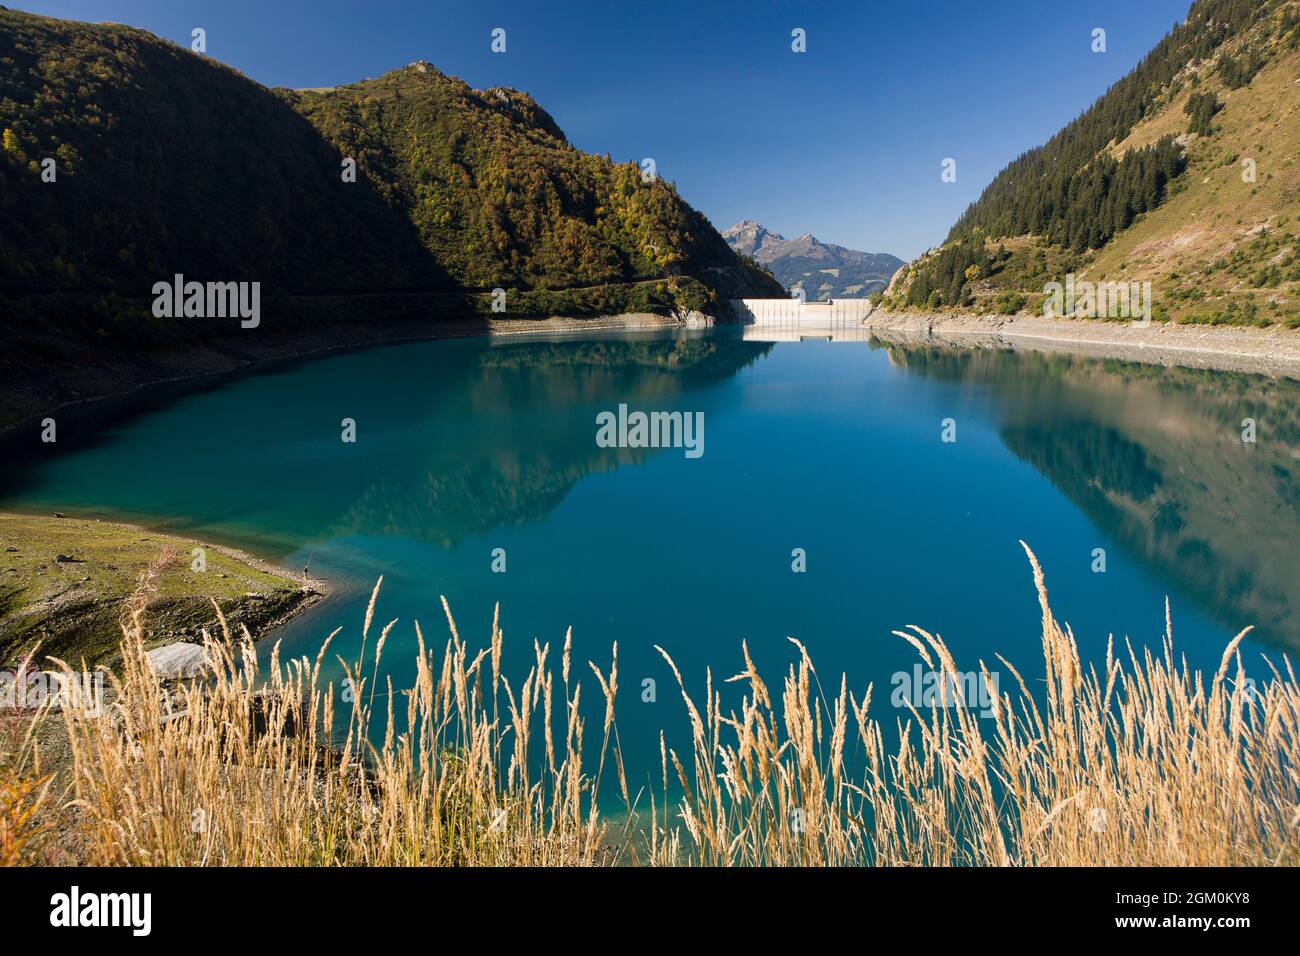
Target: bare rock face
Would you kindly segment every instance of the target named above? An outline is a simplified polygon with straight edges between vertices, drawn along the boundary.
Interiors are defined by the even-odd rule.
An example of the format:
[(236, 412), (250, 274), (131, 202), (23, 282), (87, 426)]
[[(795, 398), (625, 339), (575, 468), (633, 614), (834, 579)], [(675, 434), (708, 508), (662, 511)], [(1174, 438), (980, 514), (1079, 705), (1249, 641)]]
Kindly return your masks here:
[(202, 645), (183, 642), (178, 642), (159, 647), (147, 652), (147, 657), (155, 671), (163, 678), (189, 678), (203, 676), (211, 672), (211, 664)]
[(760, 251), (763, 247), (766, 240), (770, 237), (778, 241), (783, 241), (783, 237), (771, 234), (759, 223), (753, 220), (745, 220), (722, 232), (723, 237), (733, 249), (739, 253), (758, 259)]
[(673, 313), (673, 318), (681, 325), (688, 328), (704, 328), (713, 326), (715, 324), (713, 318), (695, 310), (682, 310)]

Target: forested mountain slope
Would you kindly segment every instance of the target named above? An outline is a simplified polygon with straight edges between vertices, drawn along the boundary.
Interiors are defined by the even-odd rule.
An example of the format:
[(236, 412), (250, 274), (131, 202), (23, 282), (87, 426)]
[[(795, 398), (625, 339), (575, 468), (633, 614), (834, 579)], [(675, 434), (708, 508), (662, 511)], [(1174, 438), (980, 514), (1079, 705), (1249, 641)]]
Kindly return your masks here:
[[(0, 206), (6, 217), (0, 287), (8, 294), (88, 288), (144, 297), (151, 282), (177, 272), (260, 280), (286, 293), (418, 288), (558, 288), (690, 275), (729, 289), (766, 278), (745, 268), (705, 218), (683, 202), (669, 182), (573, 148), (548, 114), (525, 94), (509, 89), (476, 90), (423, 62), (329, 91), (270, 91), (214, 61), (137, 29), (111, 24), (83, 24), (0, 10), (0, 123), (5, 131), (0, 161)], [(41, 182), (39, 161), (57, 159), (57, 182)], [(343, 181), (342, 158), (357, 160), (356, 182)]]
[(1022, 155), (1001, 172), (954, 226), (943, 246), (926, 254), (897, 276), (885, 300), (890, 308), (954, 308), (976, 312), (1041, 312), (1044, 285), (1073, 273), (1078, 280), (1151, 282), (1155, 318), (1191, 322), (1300, 325), (1300, 242), (1300, 111), (1300, 4), (1292, 0), (1196, 0), (1187, 17), (1135, 69), (1045, 145)]
[[(342, 183), (338, 152), (284, 100), (221, 64), (140, 30), (118, 25), (89, 25), (0, 10), (0, 216), (0, 292), (9, 296), (87, 291), (129, 298), (149, 298), (152, 284), (179, 272), (197, 279), (256, 280), (280, 290), (352, 290), (445, 283), (448, 277), (420, 247), (414, 228), (381, 199), (372, 182)], [(54, 157), (56, 181), (43, 182), (40, 163)]]
[[(505, 317), (717, 310), (732, 295), (782, 295), (775, 280), (737, 257), (705, 218), (680, 198), (671, 182), (575, 149), (546, 112), (525, 94), (509, 89), (476, 90), (421, 61), (374, 79), (321, 91), (270, 90), (204, 55), (130, 26), (63, 21), (0, 8), (0, 303), (7, 346), (0, 358), (0, 424), (31, 415), (47, 404), (281, 354), (435, 331), (438, 322), (488, 315), (493, 288), (505, 289)], [(260, 284), (262, 320), (254, 330), (237, 320), (153, 316), (154, 286), (180, 275), (187, 281)]]
[(371, 80), (323, 91), (277, 91), (344, 155), (356, 157), (365, 178), (417, 228), (421, 243), (459, 283), (476, 289), (503, 284), (548, 288), (655, 278), (666, 275), (693, 275), (732, 290), (767, 278), (744, 267), (707, 219), (683, 202), (669, 181), (644, 174), (635, 163), (618, 163), (573, 149), (551, 117), (526, 94), (505, 87), (479, 91), (421, 61)]

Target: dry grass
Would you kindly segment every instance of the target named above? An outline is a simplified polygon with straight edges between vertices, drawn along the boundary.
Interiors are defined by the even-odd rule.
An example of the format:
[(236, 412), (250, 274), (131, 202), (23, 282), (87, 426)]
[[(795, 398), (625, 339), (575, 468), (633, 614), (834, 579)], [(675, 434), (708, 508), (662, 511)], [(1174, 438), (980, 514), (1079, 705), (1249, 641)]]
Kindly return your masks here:
[[(329, 641), (315, 659), (280, 661), (278, 646), (261, 671), (247, 635), (209, 640), (216, 678), (168, 689), (149, 666), (140, 640), (142, 605), (125, 627), (124, 666), (113, 678), (114, 704), (104, 716), (64, 711), (73, 765), (71, 804), (84, 831), (87, 863), (161, 865), (595, 865), (621, 863), (732, 865), (1203, 865), (1300, 863), (1300, 693), (1289, 660), (1249, 693), (1236, 636), (1208, 684), (1175, 656), (1168, 632), (1161, 653), (1108, 650), (1103, 670), (1083, 669), (1074, 636), (1052, 617), (1039, 564), (1029, 555), (1041, 604), (1045, 684), (1036, 695), (1009, 662), (997, 658), (1016, 691), (996, 699), (991, 718), (960, 707), (913, 709), (898, 720), (896, 747), (887, 748), (881, 724), (867, 717), (871, 688), (858, 698), (841, 678), (829, 699), (802, 644), (775, 700), (744, 650), (742, 708), (724, 713), (711, 675), (693, 696), (666, 652), (693, 729), (683, 752), (662, 742), (662, 791), (640, 801), (629, 792), (617, 744), (614, 705), (618, 690), (617, 647), (606, 671), (591, 663), (605, 716), (591, 735), (583, 720), (582, 687), (567, 635), (555, 676), (550, 646), (534, 644), (535, 663), (521, 683), (511, 684), (500, 671), (502, 636), (495, 624), (487, 647), (469, 649), (447, 613), (450, 636), (436, 654), (419, 631), (416, 684), (405, 693), (375, 680), (394, 622), (374, 628), (378, 584), (365, 618), (361, 651), (341, 689), (321, 684)], [(935, 672), (959, 672), (942, 639), (913, 626), (898, 633)], [(629, 806), (628, 825), (614, 826), (600, 815), (593, 799), (607, 774)]]
[(13, 706), (0, 707), (0, 866), (17, 866), (41, 861), (40, 844), (50, 827), (50, 820), (41, 813), (47, 803), (54, 776), (42, 767), (41, 754), (35, 732), (48, 708), (28, 708), (25, 693), (19, 693), (17, 688), (26, 686), (26, 674), (32, 668), (30, 656), (21, 661), (15, 670), (16, 675)]

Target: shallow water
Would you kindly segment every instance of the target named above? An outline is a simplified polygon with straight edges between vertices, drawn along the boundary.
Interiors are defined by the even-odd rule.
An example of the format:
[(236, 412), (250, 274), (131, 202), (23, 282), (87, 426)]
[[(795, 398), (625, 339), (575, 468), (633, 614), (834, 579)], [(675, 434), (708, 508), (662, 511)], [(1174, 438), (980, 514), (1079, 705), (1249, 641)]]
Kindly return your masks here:
[[(354, 655), (370, 586), (383, 574), (378, 623), (399, 618), (384, 657), (397, 688), (413, 679), (414, 618), (434, 645), (446, 635), (438, 596), (446, 595), (464, 638), (485, 643), (497, 600), (506, 637), (505, 671), (522, 679), (536, 640), (551, 643), (553, 664), (570, 625), (577, 659), (607, 667), (612, 642), (619, 642), (621, 742), (634, 780), (658, 775), (658, 730), (682, 734), (682, 703), (655, 643), (669, 651), (694, 689), (740, 671), (742, 637), (762, 670), (777, 679), (797, 653), (787, 636), (807, 645), (830, 696), (843, 670), (856, 693), (875, 682), (874, 715), (892, 725), (891, 678), (913, 668), (916, 653), (890, 631), (912, 623), (943, 634), (963, 668), (1001, 652), (1030, 678), (1041, 675), (1038, 607), (1021, 538), (1043, 563), (1056, 614), (1072, 625), (1087, 658), (1103, 656), (1108, 634), (1158, 648), (1169, 595), (1177, 646), (1193, 664), (1212, 670), (1233, 633), (1254, 623), (1246, 665), (1300, 644), (1300, 575), (1296, 562), (1300, 496), (1300, 384), (1255, 377), (1034, 354), (888, 347), (862, 342), (757, 343), (723, 332), (611, 334), (603, 339), (453, 340), (371, 349), (235, 379), (121, 420), (76, 450), (12, 471), (0, 506), (119, 515), (243, 546), (297, 570), (306, 564), (338, 585), (337, 596), (282, 629), (286, 653), (314, 655), (325, 633), (343, 625), (334, 650)], [(620, 405), (704, 413), (704, 450), (599, 448), (596, 415)], [(340, 440), (343, 418), (356, 421), (356, 443)], [(1257, 442), (1243, 442), (1241, 421), (1257, 422)], [(493, 549), (504, 549), (506, 572), (493, 572)], [(791, 570), (796, 548), (806, 553), (806, 572)], [(945, 418), (954, 422), (956, 442), (942, 441)], [(1105, 572), (1097, 574), (1095, 548), (1105, 551)]]

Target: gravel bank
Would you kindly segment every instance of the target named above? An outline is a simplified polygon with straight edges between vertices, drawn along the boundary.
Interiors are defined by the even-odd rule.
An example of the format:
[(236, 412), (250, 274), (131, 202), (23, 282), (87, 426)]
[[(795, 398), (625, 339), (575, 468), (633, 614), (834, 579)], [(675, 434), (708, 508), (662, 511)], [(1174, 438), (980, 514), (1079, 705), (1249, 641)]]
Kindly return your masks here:
[(967, 347), (1008, 348), (1070, 353), (1172, 366), (1194, 367), (1255, 373), (1300, 379), (1300, 330), (1227, 326), (1212, 327), (1153, 322), (1143, 327), (1121, 322), (1056, 319), (1034, 316), (979, 316), (959, 314), (924, 315), (875, 312), (863, 325), (882, 338), (914, 343), (928, 343)]

